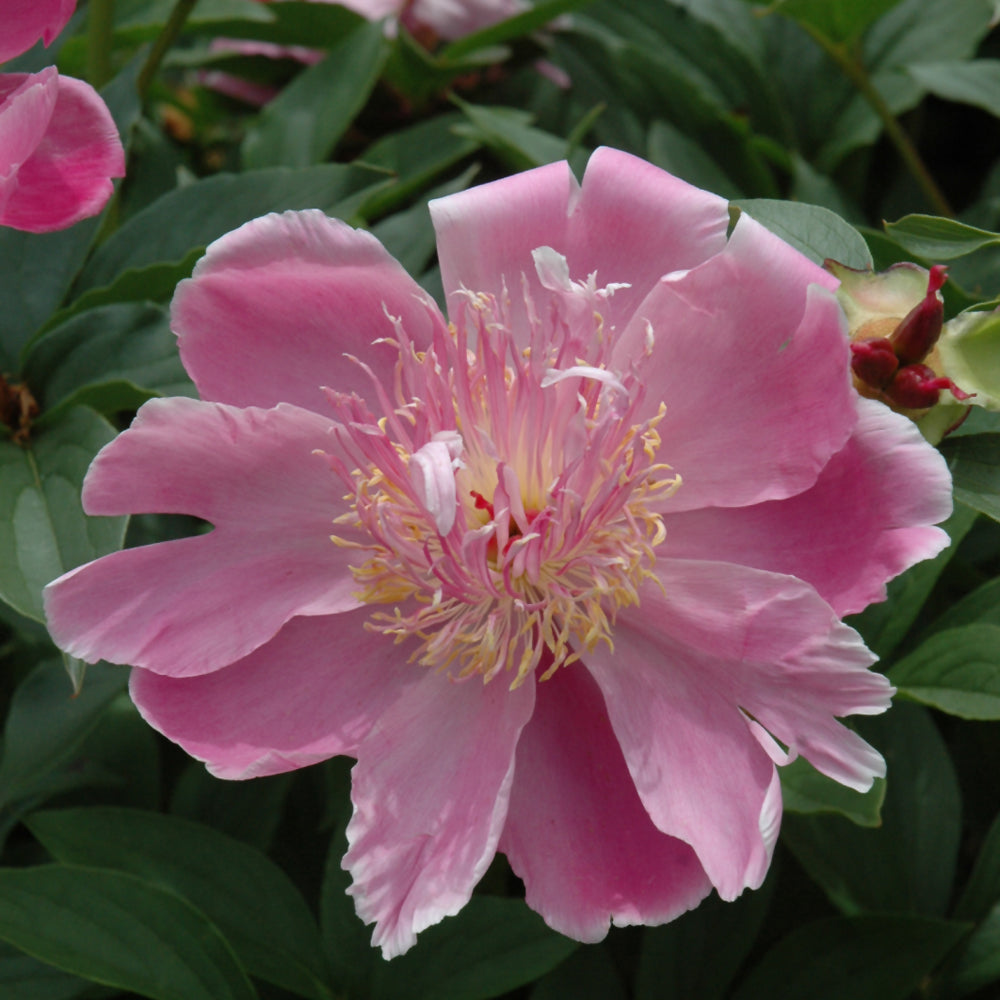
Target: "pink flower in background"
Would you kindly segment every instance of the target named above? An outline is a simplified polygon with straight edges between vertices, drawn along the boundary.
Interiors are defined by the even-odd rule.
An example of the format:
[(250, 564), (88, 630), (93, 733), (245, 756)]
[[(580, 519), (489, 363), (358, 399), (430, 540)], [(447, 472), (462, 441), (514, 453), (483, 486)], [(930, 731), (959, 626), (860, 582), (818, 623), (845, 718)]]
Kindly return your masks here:
[[(35, 233), (65, 228), (100, 211), (114, 190), (110, 178), (124, 176), (124, 153), (117, 129), (104, 102), (88, 83), (59, 75), (53, 66), (34, 74), (0, 74), (0, 224)], [(48, 44), (65, 24), (74, 9), (74, 2), (29, 2), (8, 0), (0, 3), (3, 33), (0, 43), (0, 61), (17, 54), (42, 39)]]
[(3, 29), (0, 33), (0, 64), (28, 50), (40, 40), (48, 47), (62, 30), (74, 12), (76, 0), (1, 0), (0, 7)]
[(356, 907), (389, 958), (408, 949), (418, 932), (462, 908), (498, 849), (525, 883), (527, 902), (561, 933), (595, 942), (614, 924), (663, 923), (697, 904), (713, 887), (727, 900), (764, 880), (781, 818), (777, 765), (800, 753), (833, 779), (860, 790), (885, 771), (882, 758), (836, 717), (883, 712), (893, 691), (856, 633), (838, 619), (884, 597), (886, 580), (944, 547), (951, 484), (943, 461), (907, 420), (854, 393), (836, 280), (744, 214), (727, 239), (728, 204), (624, 153), (601, 149), (592, 156), (581, 186), (560, 162), (432, 203), (450, 322), (373, 237), (315, 211), (265, 216), (216, 241), (174, 298), (173, 319), (183, 360), (203, 398), (152, 400), (92, 464), (83, 493), (90, 514), (184, 513), (212, 522), (210, 534), (116, 553), (67, 573), (46, 590), (52, 636), (74, 656), (135, 664), (130, 692), (146, 720), (226, 779), (278, 773), (343, 753), (355, 757), (347, 857)]

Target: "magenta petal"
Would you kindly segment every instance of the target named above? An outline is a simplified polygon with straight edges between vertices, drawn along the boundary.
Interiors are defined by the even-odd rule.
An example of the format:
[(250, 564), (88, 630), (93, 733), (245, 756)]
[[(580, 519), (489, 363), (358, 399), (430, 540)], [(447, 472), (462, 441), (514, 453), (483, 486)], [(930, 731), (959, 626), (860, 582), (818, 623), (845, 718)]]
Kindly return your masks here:
[(350, 846), (343, 863), (354, 879), (350, 891), (363, 921), (376, 923), (372, 944), (379, 945), (388, 959), (411, 948), (418, 932), (461, 910), (494, 856), (506, 813), (518, 736), (533, 711), (534, 685), (531, 681), (512, 691), (500, 681), (484, 685), (476, 676), (458, 684), (446, 675), (417, 669), (419, 678), (383, 715), (358, 750), (358, 762), (352, 773), (352, 797), (355, 809), (347, 831)]
[(878, 402), (858, 398), (859, 422), (849, 443), (831, 459), (812, 488), (789, 499), (736, 509), (707, 508), (669, 516), (666, 520), (670, 555), (679, 558), (730, 561), (779, 573), (791, 574), (810, 583), (840, 616), (856, 612), (886, 597), (885, 583), (918, 561), (934, 556), (948, 544), (948, 534), (933, 525), (949, 516), (952, 507), (950, 477), (942, 456), (927, 446), (913, 424)]
[(90, 663), (101, 658), (140, 666), (175, 677), (206, 673), (241, 658), (272, 637), (292, 616), (334, 613), (358, 606), (350, 566), (354, 550), (330, 542), (334, 518), (345, 509), (341, 486), (318, 450), (335, 447), (332, 422), (290, 406), (269, 411), (244, 410), (180, 398), (152, 401), (144, 406), (132, 427), (100, 452), (85, 483), (84, 502), (90, 513), (182, 512), (214, 520), (217, 528), (207, 535), (114, 553), (67, 573), (46, 588), (46, 608), (53, 637), (66, 649)]
[(740, 506), (793, 495), (811, 486), (832, 455), (843, 447), (855, 424), (854, 392), (849, 380), (843, 315), (832, 293), (806, 282), (819, 280), (824, 272), (744, 215), (721, 253), (693, 271), (662, 280), (643, 304), (615, 350), (615, 365), (625, 367), (645, 350), (652, 328), (652, 353), (640, 369), (643, 380), (651, 389), (646, 406), (653, 413), (663, 400), (667, 414), (657, 429), (664, 443), (660, 454), (681, 476), (684, 484), (668, 504), (671, 511), (697, 509), (709, 505)]
[(0, 64), (28, 50), (41, 39), (47, 47), (61, 31), (74, 12), (76, 0), (5, 0), (2, 14), (3, 24), (0, 33)]
[(376, 341), (394, 336), (393, 316), (400, 319), (407, 335), (420, 349), (429, 343), (434, 331), (444, 328), (437, 306), (371, 234), (357, 230), (316, 210), (266, 215), (213, 242), (189, 279), (179, 285), (172, 305), (172, 325), (179, 338), (180, 354), (202, 397), (242, 406), (272, 406), (281, 401), (323, 411), (326, 405), (321, 386), (372, 397), (372, 378), (347, 355), (359, 356), (386, 385), (391, 385), (396, 351)]
[(617, 926), (664, 923), (696, 905), (712, 888), (691, 846), (656, 829), (639, 799), (613, 731), (599, 690), (586, 670), (578, 666), (559, 670), (550, 680), (538, 685), (535, 713), (519, 740), (508, 817), (499, 846), (525, 884), (527, 901), (555, 930), (586, 943), (603, 939), (613, 921)]
[(292, 619), (268, 642), (243, 659), (213, 673), (195, 677), (173, 678), (138, 669), (131, 674), (130, 693), (144, 720), (196, 758), (206, 762), (210, 771), (220, 778), (241, 779), (283, 772), (342, 754), (353, 754), (376, 720), (398, 695), (405, 679), (414, 675), (405, 650), (385, 637), (363, 628), (371, 609), (363, 608), (338, 615)]
[[(114, 190), (110, 179), (124, 175), (124, 153), (117, 129), (104, 102), (88, 83), (59, 75), (52, 67), (32, 77), (14, 73), (0, 78), (0, 223), (37, 234), (63, 228), (100, 211)], [(54, 91), (54, 105), (51, 92), (42, 96), (38, 91)], [(44, 114), (39, 107), (39, 100), (47, 106)]]

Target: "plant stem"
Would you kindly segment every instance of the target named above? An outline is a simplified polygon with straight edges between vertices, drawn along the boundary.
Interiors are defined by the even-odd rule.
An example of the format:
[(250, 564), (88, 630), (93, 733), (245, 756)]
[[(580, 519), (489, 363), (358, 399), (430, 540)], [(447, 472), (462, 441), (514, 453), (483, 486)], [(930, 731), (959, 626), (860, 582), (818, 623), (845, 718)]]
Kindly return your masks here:
[(146, 61), (139, 74), (137, 85), (140, 100), (145, 100), (152, 81), (165, 55), (180, 33), (197, 0), (178, 0), (167, 22), (155, 40)]
[(97, 90), (101, 87), (113, 76), (111, 55), (113, 40), (114, 0), (90, 0), (88, 7), (87, 22), (87, 46), (86, 69), (88, 82)]
[(802, 25), (845, 74), (879, 117), (887, 135), (897, 150), (904, 163), (937, 213), (948, 218), (954, 218), (955, 212), (933, 178), (915, 146), (872, 81), (862, 61), (849, 53), (845, 46), (834, 42), (819, 32)]

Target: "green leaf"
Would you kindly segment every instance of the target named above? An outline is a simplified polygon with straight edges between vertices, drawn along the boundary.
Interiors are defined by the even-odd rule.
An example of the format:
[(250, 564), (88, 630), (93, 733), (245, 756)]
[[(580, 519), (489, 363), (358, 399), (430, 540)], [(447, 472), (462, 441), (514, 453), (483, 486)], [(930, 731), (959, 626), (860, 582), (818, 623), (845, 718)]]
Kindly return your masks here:
[(828, 209), (817, 206), (771, 199), (739, 199), (731, 204), (748, 214), (815, 262), (820, 264), (829, 257), (855, 269), (863, 270), (872, 268), (872, 259), (865, 240), (855, 228)]
[(80, 408), (66, 412), (61, 420), (33, 435), (29, 446), (22, 447), (10, 441), (0, 441), (0, 597), (24, 615), (44, 623), (42, 588), (67, 570), (121, 547), (127, 518), (89, 518), (82, 512), (80, 493), (84, 475), (97, 452), (115, 436), (112, 426), (90, 409)]
[(194, 248), (203, 247), (247, 221), (267, 213), (317, 207), (333, 215), (349, 218), (368, 195), (386, 180), (368, 169), (351, 165), (331, 164), (296, 170), (282, 167), (236, 175), (219, 174), (174, 190), (134, 216), (98, 249), (77, 282), (77, 292), (109, 286), (123, 273), (159, 263), (181, 264)]
[(856, 41), (870, 25), (899, 3), (901, 0), (774, 0), (769, 9), (789, 17), (802, 26), (815, 32), (836, 43), (850, 43)]
[(62, 971), (28, 956), (4, 942), (0, 942), (0, 994), (7, 1000), (74, 1000), (92, 992), (94, 986), (85, 980)]
[(256, 993), (224, 940), (204, 915), (173, 893), (125, 873), (55, 865), (0, 870), (0, 938), (33, 956), (70, 973), (157, 1000), (254, 1000)]
[(623, 983), (621, 975), (609, 950), (604, 944), (581, 946), (558, 966), (540, 979), (530, 994), (530, 1000), (616, 1000), (628, 1000), (629, 996)]
[(771, 876), (759, 890), (745, 893), (734, 902), (722, 902), (715, 893), (693, 910), (664, 925), (643, 930), (636, 976), (634, 1000), (660, 1000), (667, 997), (688, 997), (700, 1000), (721, 1000), (728, 995), (731, 984), (754, 944), (770, 905), (776, 880)]
[(994, 820), (980, 849), (971, 875), (955, 908), (955, 918), (966, 920), (983, 920), (1000, 902), (1000, 813)]
[(243, 162), (247, 169), (277, 166), (305, 167), (325, 160), (366, 102), (377, 81), (389, 50), (381, 22), (364, 22), (328, 53), (322, 61), (302, 72), (273, 100), (261, 112), (258, 123), (248, 131), (242, 147)]
[(862, 793), (846, 787), (817, 771), (805, 758), (800, 757), (778, 770), (781, 782), (784, 810), (798, 813), (839, 813), (858, 825), (866, 827), (878, 827), (881, 822), (881, 809), (885, 796), (885, 779), (876, 779), (868, 792)]
[(566, 158), (568, 150), (566, 140), (536, 128), (530, 124), (533, 119), (532, 114), (512, 108), (473, 105), (453, 97), (468, 119), (468, 124), (455, 126), (460, 135), (471, 138), (488, 147), (513, 171), (525, 170)]
[(436, 115), (411, 127), (390, 133), (368, 148), (356, 163), (392, 173), (394, 177), (393, 183), (374, 193), (360, 207), (359, 214), (370, 220), (398, 208), (439, 176), (478, 150), (481, 144), (471, 137), (458, 134), (454, 126), (464, 120), (464, 116), (456, 112)]
[[(134, 43), (154, 38), (166, 23), (176, 5), (176, 0), (114, 0), (114, 28), (117, 41)], [(236, 20), (269, 24), (271, 20), (268, 10), (249, 0), (199, 0), (185, 23), (185, 29), (189, 31), (218, 31), (222, 24)]]
[(955, 498), (972, 508), (986, 514), (995, 520), (1000, 520), (1000, 433), (984, 433), (947, 439), (942, 443), (941, 450), (947, 461), (953, 477)]
[(445, 47), (441, 54), (441, 60), (445, 62), (458, 60), (473, 52), (492, 48), (546, 26), (562, 15), (588, 6), (594, 0), (540, 0), (529, 8), (505, 20), (465, 36)]
[(893, 223), (885, 223), (885, 230), (893, 239), (913, 254), (930, 261), (943, 261), (962, 257), (982, 248), (997, 245), (1000, 241), (1000, 234), (985, 230), (954, 220), (931, 215), (909, 214)]
[(925, 709), (900, 702), (882, 717), (858, 719), (857, 727), (863, 737), (884, 754), (889, 772), (880, 828), (863, 828), (840, 816), (785, 814), (781, 836), (808, 874), (819, 884), (833, 903), (846, 915), (889, 911), (934, 916), (944, 915), (951, 895), (960, 831), (960, 796), (955, 772), (942, 740)]
[(124, 668), (99, 665), (89, 668), (86, 682), (75, 696), (59, 659), (43, 661), (22, 681), (15, 692), (8, 712), (0, 762), (0, 807), (7, 807), (35, 796), (53, 771), (72, 754), (104, 716), (112, 702), (126, 688), (128, 673)]
[(372, 1000), (396, 1000), (404, 996), (409, 1000), (484, 1000), (501, 995), (537, 978), (557, 965), (578, 947), (577, 943), (547, 928), (542, 919), (521, 900), (475, 896), (460, 913), (423, 932), (416, 946), (403, 956), (377, 966)]
[(734, 1000), (829, 1000), (906, 1000), (948, 952), (969, 930), (967, 925), (918, 917), (878, 915), (854, 917), (837, 917), (810, 923), (793, 931), (772, 948), (746, 978), (734, 995)]
[(25, 346), (21, 359), (26, 362), (35, 343), (50, 331), (88, 310), (123, 302), (169, 302), (179, 281), (191, 275), (193, 268), (204, 252), (205, 247), (195, 247), (181, 261), (174, 263), (160, 263), (123, 271), (110, 285), (85, 292), (70, 305), (53, 314), (37, 334)]
[(977, 59), (972, 61), (914, 64), (906, 67), (908, 73), (915, 78), (925, 90), (943, 99), (976, 106), (1000, 118), (1000, 59)]
[(932, 995), (945, 1000), (956, 1000), (1000, 980), (1000, 903), (997, 903), (963, 943), (953, 963), (949, 964), (938, 991)]
[(194, 388), (180, 361), (175, 337), (169, 328), (169, 316), (164, 308), (147, 304), (117, 304), (97, 308), (84, 312), (49, 332), (35, 344), (30, 355), (25, 375), (43, 409), (40, 425), (59, 418), (67, 407), (84, 404), (109, 416), (121, 410), (134, 410), (149, 398), (158, 395), (194, 395)]
[(893, 666), (888, 675), (903, 696), (962, 718), (993, 720), (1000, 719), (1000, 661), (996, 658), (1000, 645), (1000, 626), (988, 624), (973, 624), (936, 633)]
[(128, 872), (150, 883), (173, 891), (195, 905), (222, 932), (247, 972), (314, 1000), (331, 998), (316, 925), (301, 894), (282, 871), (259, 851), (212, 828), (174, 817), (139, 810), (95, 807), (36, 813), (25, 822), (54, 858), (63, 863)]

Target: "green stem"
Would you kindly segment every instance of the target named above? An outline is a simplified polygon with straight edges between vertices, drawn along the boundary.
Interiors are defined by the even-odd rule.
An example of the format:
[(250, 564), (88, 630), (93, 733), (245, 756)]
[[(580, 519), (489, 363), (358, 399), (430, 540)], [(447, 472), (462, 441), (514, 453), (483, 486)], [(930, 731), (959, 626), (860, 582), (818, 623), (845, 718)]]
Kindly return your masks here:
[(152, 81), (165, 55), (180, 33), (197, 0), (178, 0), (167, 22), (155, 40), (146, 61), (139, 74), (137, 86), (140, 99), (145, 100)]
[(955, 214), (947, 199), (933, 178), (915, 146), (872, 81), (863, 63), (849, 53), (844, 46), (833, 42), (819, 32), (802, 25), (845, 74), (879, 117), (887, 135), (897, 150), (904, 163), (937, 214), (953, 219)]
[(114, 0), (90, 0), (88, 7), (86, 72), (88, 81), (95, 89), (100, 89), (112, 76), (112, 62), (111, 55), (113, 43)]

